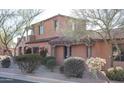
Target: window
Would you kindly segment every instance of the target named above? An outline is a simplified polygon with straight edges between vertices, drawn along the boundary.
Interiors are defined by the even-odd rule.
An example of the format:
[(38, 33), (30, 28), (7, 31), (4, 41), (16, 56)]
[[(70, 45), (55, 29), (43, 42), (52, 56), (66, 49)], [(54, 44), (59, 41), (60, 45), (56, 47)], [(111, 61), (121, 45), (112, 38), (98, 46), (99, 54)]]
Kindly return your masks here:
[(67, 48), (68, 47), (64, 46), (64, 57), (66, 60), (67, 56)]
[(38, 54), (39, 52), (39, 47), (33, 47), (33, 52), (34, 54)]
[(76, 25), (73, 21), (72, 23), (72, 29), (74, 32)]
[(54, 27), (56, 31), (59, 27), (59, 21), (55, 20), (54, 21)]
[(87, 49), (87, 58), (90, 58), (92, 55), (92, 46), (88, 46), (86, 47)]
[(44, 34), (45, 30), (44, 31), (44, 26), (42, 24), (39, 28), (39, 34)]
[(116, 45), (113, 45), (112, 50), (113, 59), (116, 61), (124, 61), (124, 44), (117, 44), (119, 45), (114, 46)]

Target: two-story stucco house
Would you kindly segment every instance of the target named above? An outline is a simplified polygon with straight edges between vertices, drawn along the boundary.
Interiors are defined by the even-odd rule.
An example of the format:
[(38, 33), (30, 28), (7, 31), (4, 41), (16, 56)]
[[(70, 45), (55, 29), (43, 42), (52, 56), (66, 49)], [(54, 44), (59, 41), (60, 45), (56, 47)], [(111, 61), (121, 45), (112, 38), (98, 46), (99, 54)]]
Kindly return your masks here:
[[(111, 63), (111, 55), (113, 54), (113, 50), (117, 51), (116, 50), (113, 46), (112, 44), (106, 45), (102, 38), (97, 34), (96, 33), (92, 33), (89, 35), (82, 36), (82, 38), (77, 43), (76, 41), (69, 38), (63, 36), (62, 31), (72, 30), (76, 31), (77, 30), (86, 30), (86, 21), (84, 20), (73, 18), (68, 16), (60, 15), (61, 14), (54, 16), (45, 20), (43, 20), (40, 22), (36, 23), (31, 26), (32, 28), (31, 35), (27, 35), (27, 37), (24, 37), (22, 41), (18, 47), (17, 50), (18, 55), (20, 54), (24, 54), (24, 52), (27, 47), (31, 49), (32, 53), (38, 53), (40, 48), (44, 48), (43, 47), (47, 48), (49, 57), (50, 56), (55, 56), (57, 64), (63, 64), (63, 60), (68, 57), (71, 56), (75, 56), (82, 57), (85, 59), (92, 57), (99, 57), (103, 58), (107, 60), (107, 64), (106, 64), (105, 68), (109, 68), (111, 66), (110, 61)], [(120, 47), (124, 48), (124, 44), (123, 42), (124, 36), (123, 29), (117, 29), (112, 32), (112, 34), (117, 40), (118, 43)], [(122, 56), (120, 57), (119, 57), (115, 60), (113, 65), (116, 66), (124, 66), (123, 54), (124, 50), (122, 48), (122, 53), (118, 55)], [(115, 33), (117, 32), (116, 30), (117, 30), (121, 31), (119, 33)], [(109, 39), (110, 38), (106, 39), (109, 40)], [(121, 37), (121, 41), (120, 39)]]
[[(48, 49), (48, 55), (51, 55), (52, 53), (52, 48), (50, 44), (49, 45), (49, 41), (55, 39), (59, 37), (62, 37), (63, 35), (62, 31), (71, 30), (86, 30), (86, 22), (84, 20), (80, 21), (78, 19), (71, 17), (63, 15), (58, 14), (58, 15), (52, 17), (45, 20), (42, 20), (42, 21), (31, 25), (32, 28), (31, 35), (29, 35), (23, 38), (22, 42), (20, 44), (17, 49), (17, 53), (18, 55), (20, 54), (24, 54), (24, 51), (26, 47), (30, 47), (32, 49), (32, 53), (38, 52), (40, 47), (41, 48), (44, 47)], [(19, 40), (21, 38), (18, 38), (18, 42)]]

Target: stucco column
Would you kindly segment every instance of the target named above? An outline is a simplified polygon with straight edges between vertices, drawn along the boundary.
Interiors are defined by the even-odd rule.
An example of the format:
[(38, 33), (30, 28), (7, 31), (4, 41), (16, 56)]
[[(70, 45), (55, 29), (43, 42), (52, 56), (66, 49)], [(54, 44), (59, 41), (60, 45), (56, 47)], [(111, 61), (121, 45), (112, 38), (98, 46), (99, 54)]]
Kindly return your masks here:
[(51, 56), (55, 56), (55, 46), (51, 46)]
[(67, 49), (67, 58), (70, 57), (70, 45), (66, 45)]

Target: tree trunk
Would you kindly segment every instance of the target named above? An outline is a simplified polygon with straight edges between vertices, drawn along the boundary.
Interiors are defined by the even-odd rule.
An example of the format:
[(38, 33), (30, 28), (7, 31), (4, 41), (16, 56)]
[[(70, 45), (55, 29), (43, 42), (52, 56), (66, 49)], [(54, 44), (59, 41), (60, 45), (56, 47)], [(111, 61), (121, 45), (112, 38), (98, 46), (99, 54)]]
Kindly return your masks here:
[(5, 45), (6, 49), (9, 54), (9, 56), (13, 57), (13, 55), (11, 51), (11, 49), (10, 51), (7, 45)]
[(16, 54), (16, 50), (17, 48), (15, 46), (14, 51), (14, 55), (13, 55), (15, 58)]

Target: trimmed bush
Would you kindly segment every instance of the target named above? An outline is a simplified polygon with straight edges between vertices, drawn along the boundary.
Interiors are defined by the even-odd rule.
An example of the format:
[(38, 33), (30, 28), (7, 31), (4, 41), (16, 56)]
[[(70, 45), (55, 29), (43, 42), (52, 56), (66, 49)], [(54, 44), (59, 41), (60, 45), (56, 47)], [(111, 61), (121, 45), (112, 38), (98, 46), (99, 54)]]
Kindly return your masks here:
[(46, 66), (47, 68), (51, 70), (52, 73), (54, 69), (54, 68), (56, 65), (56, 64), (55, 60), (51, 59), (49, 59), (48, 61), (47, 59)]
[(83, 59), (80, 57), (70, 57), (64, 60), (64, 72), (65, 76), (69, 77), (73, 77), (82, 78), (85, 67), (84, 64), (85, 64)]
[(41, 63), (41, 64), (46, 66), (47, 65), (47, 61), (53, 59), (55, 62), (56, 58), (53, 56), (46, 56), (48, 57), (44, 57)]
[(54, 68), (56, 65), (56, 61), (55, 57), (51, 56), (49, 56), (45, 58), (44, 61), (44, 65), (53, 72)]
[(23, 55), (17, 56), (15, 58), (17, 64), (18, 64), (20, 70), (21, 68), (21, 71), (27, 73), (31, 73), (37, 68), (40, 63), (40, 62), (42, 59), (42, 57), (40, 55), (36, 54), (27, 54)]
[(11, 63), (10, 58), (8, 57), (4, 59), (3, 59), (1, 64), (3, 68), (9, 68)]
[(124, 81), (124, 69), (120, 67), (116, 67), (112, 68), (109, 68), (106, 73), (107, 77), (111, 80)]

